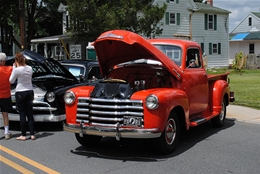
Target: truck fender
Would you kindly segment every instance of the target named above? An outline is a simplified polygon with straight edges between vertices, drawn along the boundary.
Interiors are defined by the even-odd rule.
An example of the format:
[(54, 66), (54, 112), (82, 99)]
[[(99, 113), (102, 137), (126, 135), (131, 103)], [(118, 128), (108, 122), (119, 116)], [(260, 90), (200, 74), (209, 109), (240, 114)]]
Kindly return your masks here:
[(146, 108), (145, 103), (144, 104), (144, 115), (146, 115), (146, 127), (149, 128), (158, 127), (162, 130), (163, 130), (166, 124), (168, 118), (171, 114), (172, 112), (176, 112), (182, 121), (188, 121), (189, 109), (189, 105), (188, 98), (185, 92), (181, 90), (177, 89), (169, 88), (162, 88), (158, 89), (153, 89), (143, 90), (136, 92), (132, 95), (131, 99), (136, 100), (142, 100), (145, 102), (146, 98), (150, 95), (156, 95), (158, 98), (159, 102), (159, 106), (158, 108), (154, 110), (150, 110)]
[(222, 80), (219, 80), (215, 81), (210, 83), (212, 83), (210, 89), (211, 92), (209, 102), (210, 100), (211, 110), (213, 112), (220, 112), (221, 110), (222, 104), (222, 100), (225, 98), (227, 106), (229, 104), (228, 100), (229, 96), (229, 86), (227, 82), (228, 81)]
[(186, 129), (188, 129), (187, 125), (189, 125), (189, 103), (188, 98), (185, 92), (181, 90), (177, 89), (172, 89), (168, 90), (160, 90), (162, 91), (158, 94), (157, 94), (160, 101), (160, 107), (161, 105), (163, 109), (164, 108), (164, 118), (161, 125), (161, 128), (164, 128), (166, 124), (168, 118), (171, 114), (173, 112), (177, 115), (182, 125), (185, 125)]

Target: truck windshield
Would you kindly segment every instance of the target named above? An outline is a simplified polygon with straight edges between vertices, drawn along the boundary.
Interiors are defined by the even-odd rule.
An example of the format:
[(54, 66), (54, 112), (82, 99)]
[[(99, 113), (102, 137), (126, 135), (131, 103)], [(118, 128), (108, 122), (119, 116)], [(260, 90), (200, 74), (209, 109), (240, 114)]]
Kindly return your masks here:
[(160, 50), (168, 57), (173, 61), (179, 66), (181, 65), (181, 48), (173, 45), (163, 45), (155, 44), (154, 46)]

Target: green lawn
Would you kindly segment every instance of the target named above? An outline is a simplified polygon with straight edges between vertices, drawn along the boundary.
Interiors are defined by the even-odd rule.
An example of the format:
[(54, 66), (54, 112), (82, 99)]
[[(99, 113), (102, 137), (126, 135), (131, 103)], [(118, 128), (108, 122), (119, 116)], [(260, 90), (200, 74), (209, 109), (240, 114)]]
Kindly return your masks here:
[[(232, 70), (225, 70), (221, 69), (223, 70), (217, 70), (213, 72), (215, 74), (216, 72), (220, 73), (226, 71), (230, 71), (230, 76), (229, 74), (230, 82), (230, 89), (235, 92), (235, 102), (233, 102), (233, 104), (238, 105), (249, 107), (257, 109), (260, 109), (260, 70), (241, 70), (241, 72), (236, 72)], [(208, 71), (209, 74), (213, 73), (211, 72), (213, 71)]]

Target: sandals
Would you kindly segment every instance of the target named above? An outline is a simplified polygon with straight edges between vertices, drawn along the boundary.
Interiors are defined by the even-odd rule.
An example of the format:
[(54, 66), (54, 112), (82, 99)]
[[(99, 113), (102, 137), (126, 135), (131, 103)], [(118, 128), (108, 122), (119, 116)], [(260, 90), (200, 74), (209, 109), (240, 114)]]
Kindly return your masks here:
[(33, 135), (31, 135), (31, 140), (35, 140), (37, 138)]
[(17, 137), (16, 140), (26, 141), (24, 140), (28, 139), (26, 137), (21, 135), (22, 136)]
[[(22, 135), (16, 138), (16, 140), (19, 140), (24, 141), (28, 138), (26, 136), (22, 136)], [(30, 136), (31, 140), (35, 140), (37, 138), (33, 135)]]

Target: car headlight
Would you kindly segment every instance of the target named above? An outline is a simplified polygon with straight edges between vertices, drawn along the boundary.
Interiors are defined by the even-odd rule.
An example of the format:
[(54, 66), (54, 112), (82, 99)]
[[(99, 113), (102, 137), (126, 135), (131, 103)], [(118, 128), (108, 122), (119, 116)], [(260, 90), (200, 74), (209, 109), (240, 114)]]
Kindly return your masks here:
[(146, 107), (149, 109), (153, 110), (157, 109), (159, 105), (159, 101), (157, 97), (158, 96), (153, 95), (149, 95), (146, 99)]
[(49, 102), (53, 102), (55, 99), (55, 94), (52, 92), (48, 92), (46, 95), (46, 100)]
[(74, 93), (71, 91), (67, 91), (64, 95), (64, 100), (66, 104), (70, 105), (74, 103), (76, 98)]

